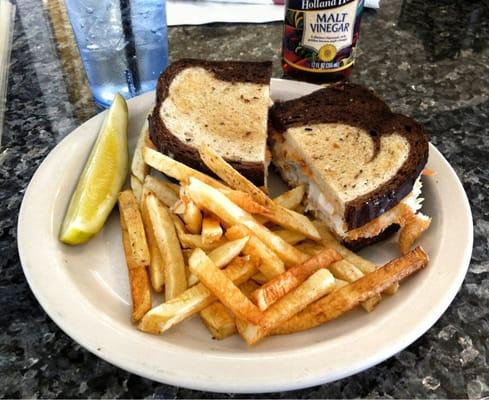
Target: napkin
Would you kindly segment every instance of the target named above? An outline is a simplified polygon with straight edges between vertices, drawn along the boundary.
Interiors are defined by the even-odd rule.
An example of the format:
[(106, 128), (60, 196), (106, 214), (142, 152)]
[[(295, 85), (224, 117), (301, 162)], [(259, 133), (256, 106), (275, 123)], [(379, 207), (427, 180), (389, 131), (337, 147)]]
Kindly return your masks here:
[[(195, 1), (187, 0), (167, 0), (167, 22), (168, 26), (182, 25), (197, 25), (215, 22), (242, 23), (260, 23), (276, 21), (281, 21), (284, 17), (284, 5), (274, 4), (273, 0), (199, 0)], [(379, 8), (379, 0), (365, 0), (365, 7), (375, 8)], [(275, 3), (280, 3), (276, 0)]]

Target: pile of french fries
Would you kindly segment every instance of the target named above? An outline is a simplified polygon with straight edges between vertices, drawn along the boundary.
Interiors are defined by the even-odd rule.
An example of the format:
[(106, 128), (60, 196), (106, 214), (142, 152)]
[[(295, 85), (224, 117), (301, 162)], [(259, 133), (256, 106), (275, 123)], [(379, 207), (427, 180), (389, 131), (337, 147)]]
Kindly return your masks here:
[[(120, 192), (119, 205), (123, 245), (127, 262), (132, 301), (132, 319), (143, 332), (162, 334), (175, 325), (198, 313), (214, 339), (223, 339), (237, 333), (251, 346), (268, 335), (291, 333), (314, 327), (338, 317), (360, 304), (369, 313), (385, 294), (395, 294), (400, 280), (424, 267), (428, 261), (426, 253), (419, 247), (379, 268), (369, 261), (343, 247), (321, 222), (311, 220), (300, 212), (305, 189), (299, 186), (273, 199), (241, 175), (211, 148), (204, 146), (200, 149), (201, 158), (220, 180), (193, 169), (156, 151), (148, 138), (146, 127), (138, 142), (131, 168), (131, 190)], [(179, 184), (150, 175), (151, 169), (161, 172)], [(164, 301), (157, 305), (155, 293), (164, 293)]]

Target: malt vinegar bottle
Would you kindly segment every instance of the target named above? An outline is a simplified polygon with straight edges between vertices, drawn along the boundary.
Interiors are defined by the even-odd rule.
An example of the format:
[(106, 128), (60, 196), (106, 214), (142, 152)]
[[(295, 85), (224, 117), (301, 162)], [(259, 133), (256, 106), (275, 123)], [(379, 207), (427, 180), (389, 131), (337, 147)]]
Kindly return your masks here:
[(355, 61), (356, 51), (359, 38), (360, 22), (364, 4), (364, 0), (287, 0), (285, 4), (285, 16), (282, 49), (282, 61), (284, 77), (316, 83), (335, 83), (349, 78)]

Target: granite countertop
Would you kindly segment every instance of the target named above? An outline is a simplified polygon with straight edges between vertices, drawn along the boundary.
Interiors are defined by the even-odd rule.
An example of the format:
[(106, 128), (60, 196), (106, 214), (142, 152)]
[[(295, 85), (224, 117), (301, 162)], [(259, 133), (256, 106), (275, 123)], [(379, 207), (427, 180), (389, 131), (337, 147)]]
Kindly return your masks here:
[[(463, 286), (451, 306), (429, 331), (405, 350), (384, 362), (352, 377), (329, 384), (287, 393), (272, 393), (271, 397), (321, 398), (326, 397), (477, 398), (489, 395), (489, 209), (487, 205), (489, 196), (489, 6), (486, 0), (469, 2), (459, 1), (384, 0), (378, 12), (367, 11), (362, 22), (361, 49), (351, 80), (374, 87), (396, 111), (411, 115), (426, 125), (431, 140), (455, 168), (470, 199), (474, 221), (475, 239), (471, 264)], [(30, 291), (20, 265), (16, 240), (17, 216), (24, 191), (36, 168), (54, 146), (73, 129), (97, 111), (87, 94), (82, 71), (62, 40), (69, 30), (53, 32), (62, 1), (18, 0), (2, 150), (0, 154), (0, 362), (0, 397), (115, 397), (200, 398), (237, 396), (198, 392), (156, 383), (121, 370), (90, 354), (62, 332), (44, 312)], [(281, 23), (253, 25), (217, 25), (177, 27), (171, 28), (169, 34), (172, 59), (187, 56), (235, 59), (273, 59), (275, 77), (280, 75), (279, 58)]]

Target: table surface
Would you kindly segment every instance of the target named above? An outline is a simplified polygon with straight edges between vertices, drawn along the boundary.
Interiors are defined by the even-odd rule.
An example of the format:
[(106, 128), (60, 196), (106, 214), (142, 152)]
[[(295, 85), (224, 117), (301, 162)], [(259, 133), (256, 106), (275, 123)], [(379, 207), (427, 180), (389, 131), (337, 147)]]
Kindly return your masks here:
[[(423, 336), (408, 348), (381, 364), (354, 376), (329, 384), (291, 392), (268, 394), (272, 397), (332, 398), (349, 397), (410, 397), (473, 398), (489, 395), (489, 245), (489, 71), (489, 6), (486, 0), (469, 2), (459, 1), (384, 0), (378, 12), (366, 11), (362, 24), (361, 50), (351, 80), (373, 87), (397, 111), (414, 117), (425, 125), (431, 140), (454, 167), (468, 194), (474, 218), (475, 242), (469, 272), (457, 297), (441, 319)], [(54, 146), (74, 128), (97, 112), (92, 102), (60, 0), (18, 0), (5, 120), (3, 144), (0, 157), (0, 397), (198, 397), (237, 397), (232, 394), (222, 395), (192, 391), (153, 382), (121, 370), (95, 357), (64, 334), (48, 317), (34, 298), (26, 282), (19, 260), (16, 239), (17, 216), (24, 191), (36, 168)], [(280, 76), (280, 53), (281, 23), (173, 27), (168, 31), (172, 60), (189, 56), (215, 59), (274, 60), (274, 76)]]

